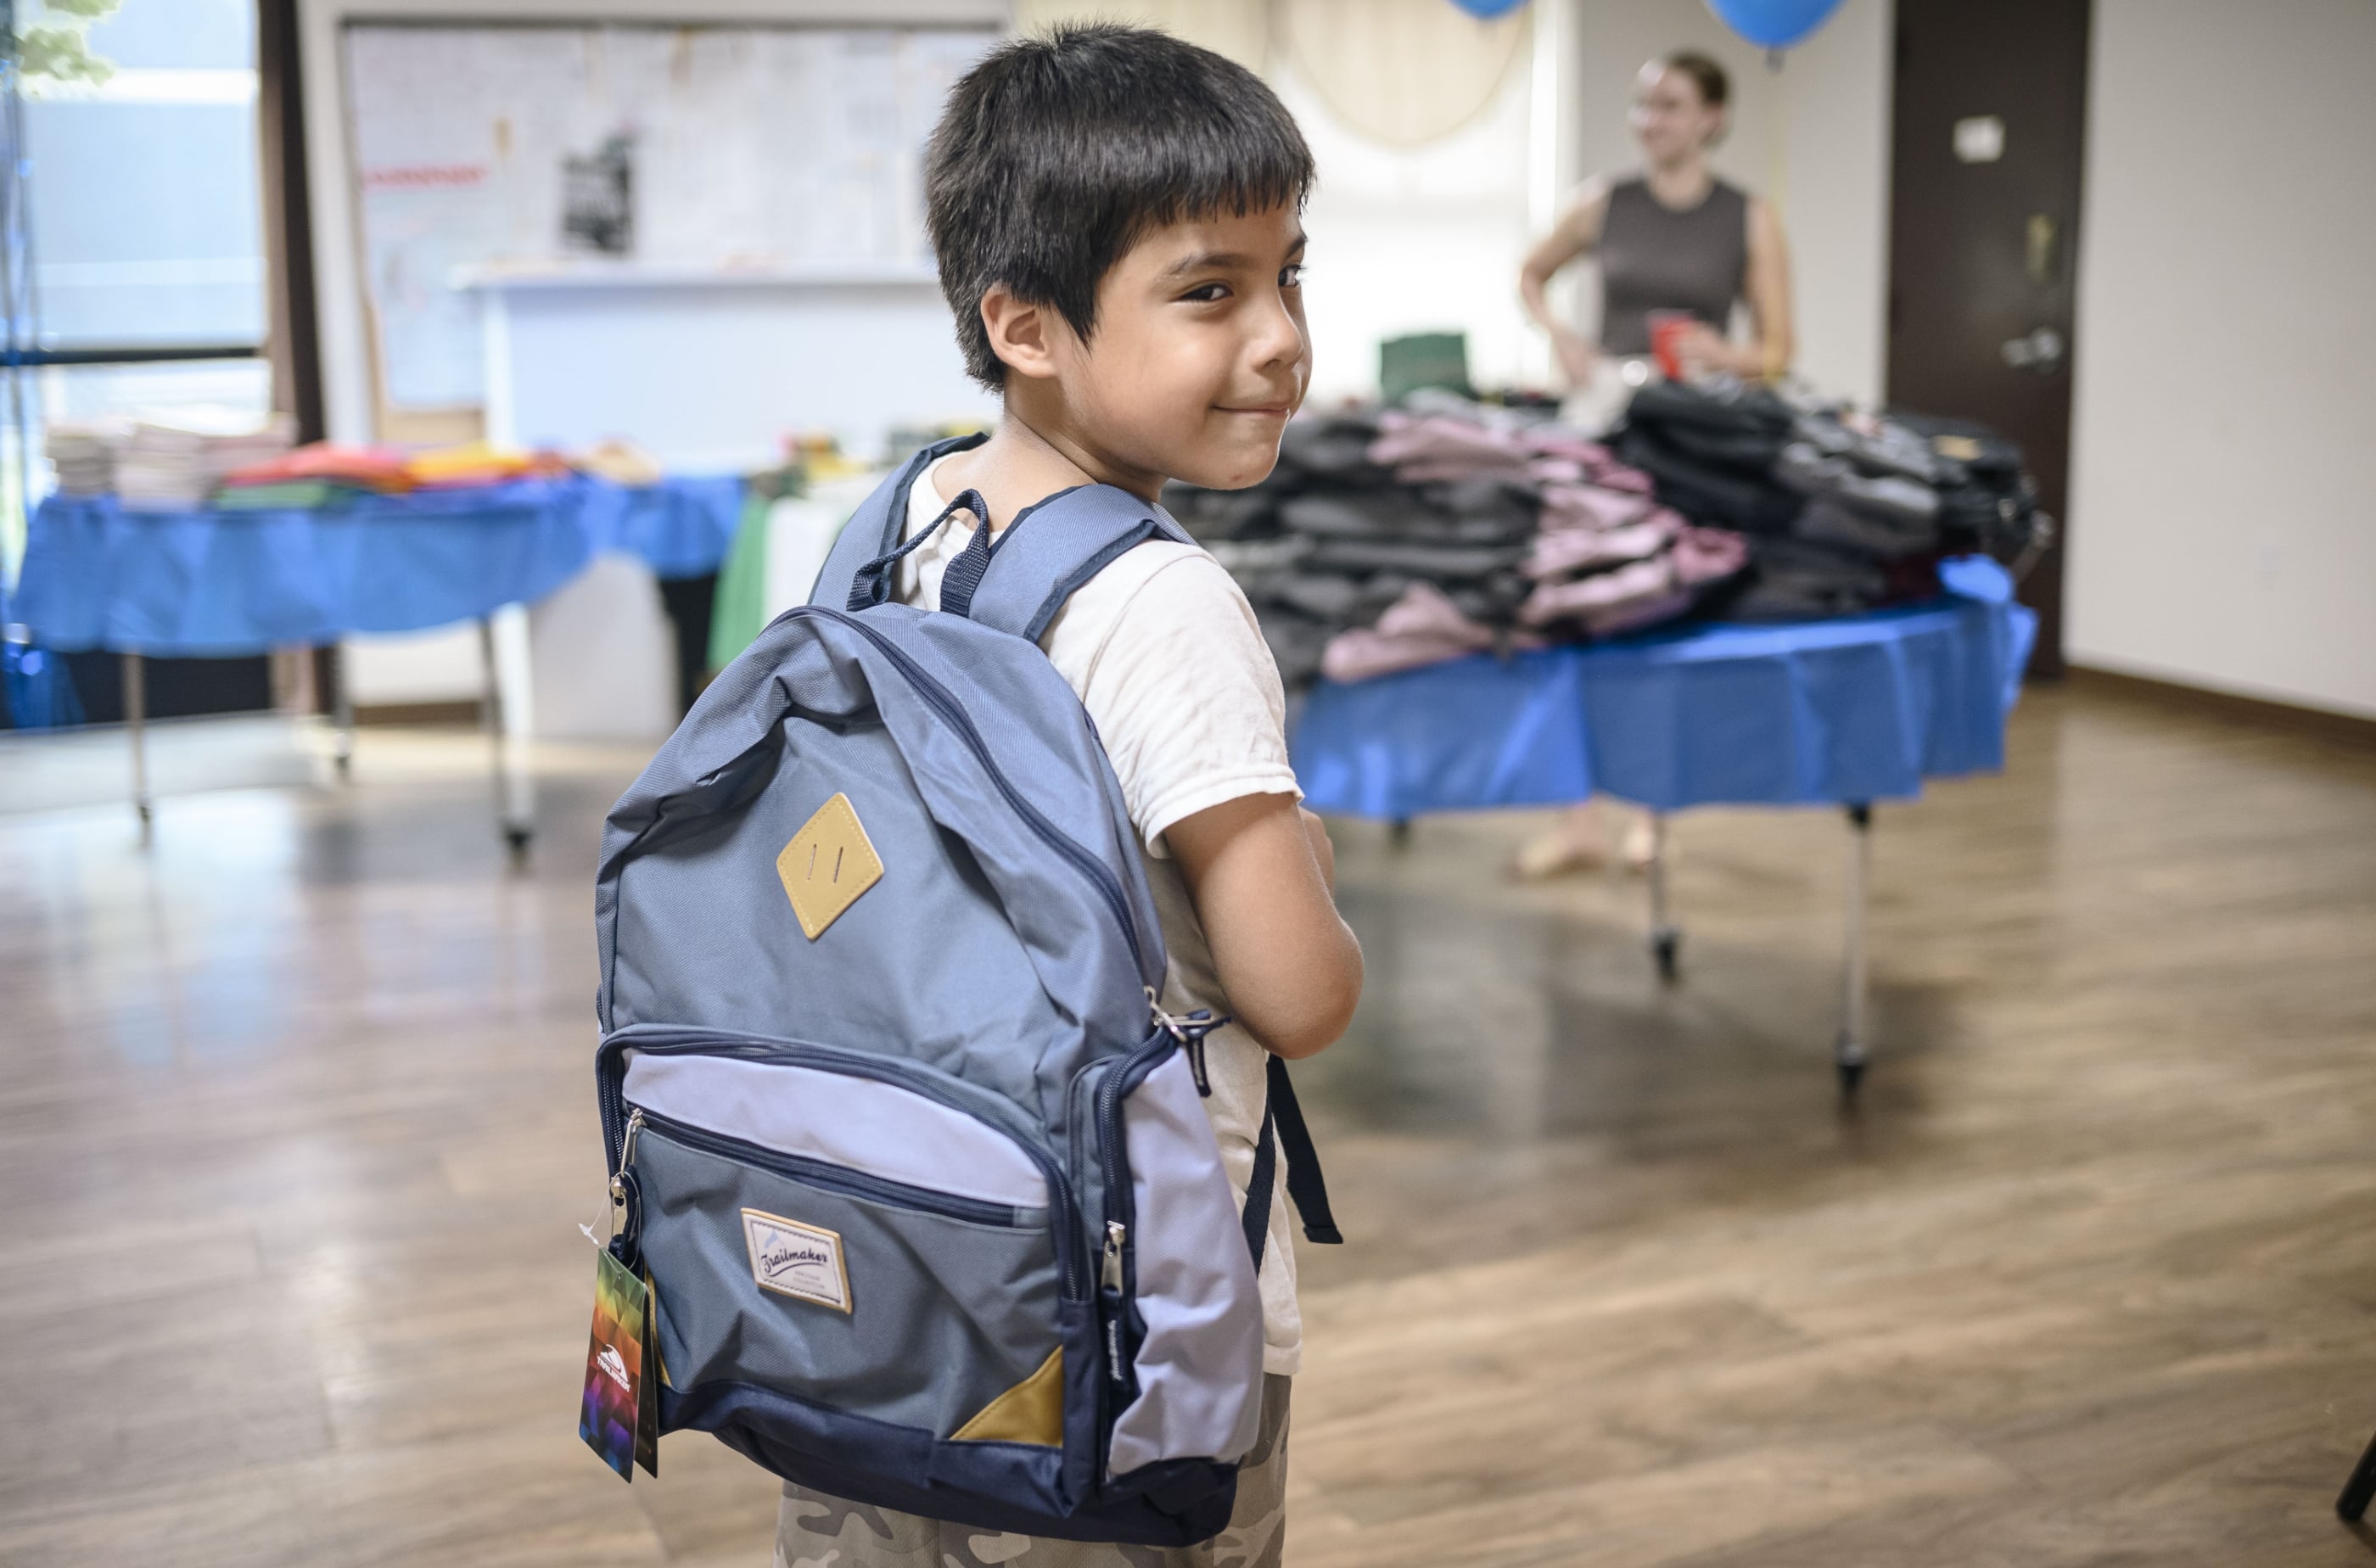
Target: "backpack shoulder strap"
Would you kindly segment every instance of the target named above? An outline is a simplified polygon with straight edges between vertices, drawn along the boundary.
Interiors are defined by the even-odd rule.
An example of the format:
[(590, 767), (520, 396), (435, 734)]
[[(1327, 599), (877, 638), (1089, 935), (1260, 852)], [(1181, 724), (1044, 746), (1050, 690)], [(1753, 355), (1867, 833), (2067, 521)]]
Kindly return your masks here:
[(1278, 1159), (1283, 1147), (1289, 1193), (1311, 1242), (1339, 1245), (1344, 1241), (1333, 1217), (1318, 1157), (1283, 1060), (1266, 1053), (1266, 1096), (1254, 1164), (1241, 1216), (1244, 1238), (1257, 1275), (1265, 1254)]
[(1127, 550), (1154, 538), (1191, 542), (1177, 522), (1162, 509), (1112, 486), (1090, 485), (1062, 492), (1018, 515), (990, 549), (968, 594), (944, 580), (941, 609), (1036, 642), (1074, 591)]
[[(921, 449), (861, 504), (844, 527), (821, 570), (808, 602), (838, 610), (849, 608), (853, 590), (866, 568), (896, 551), (901, 540), (911, 487), (928, 466), (945, 455), (980, 445), (988, 436), (977, 434), (935, 443)], [(878, 572), (871, 581), (869, 602), (880, 602), (889, 596), (888, 574)]]

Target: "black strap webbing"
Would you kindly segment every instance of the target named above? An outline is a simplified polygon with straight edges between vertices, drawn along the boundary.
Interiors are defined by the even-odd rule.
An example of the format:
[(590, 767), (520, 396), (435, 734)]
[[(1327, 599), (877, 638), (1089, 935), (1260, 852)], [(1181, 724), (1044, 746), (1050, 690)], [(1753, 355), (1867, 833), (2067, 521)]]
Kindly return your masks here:
[(1302, 1222), (1307, 1240), (1319, 1244), (1341, 1244), (1344, 1239), (1334, 1219), (1319, 1159), (1294, 1091), (1285, 1060), (1273, 1054), (1267, 1058), (1265, 1108), (1241, 1220), (1248, 1248), (1258, 1276), (1266, 1247), (1267, 1225), (1277, 1177), (1277, 1163), (1282, 1152), (1286, 1161), (1288, 1193)]
[(1268, 1224), (1276, 1176), (1276, 1146), (1274, 1142), (1274, 1109), (1266, 1098), (1265, 1114), (1258, 1135), (1255, 1159), (1241, 1212), (1241, 1226), (1255, 1276), (1259, 1276), (1266, 1247)]
[(980, 549), (982, 560), (970, 565), (969, 576), (963, 579), (963, 591), (968, 599), (988, 560), (987, 506), (978, 492), (968, 489), (946, 505), (932, 523), (896, 548), (871, 560), (857, 571), (845, 607), (853, 613), (885, 601), (890, 595), (898, 564), (932, 539), (960, 508), (972, 512), (976, 518), (975, 534), (968, 548), (949, 568), (945, 576), (954, 577)]
[(978, 492), (967, 490), (952, 506), (969, 504), (977, 517), (967, 547), (947, 565), (938, 592), (938, 609), (959, 617), (968, 616), (973, 597), (992, 557), (992, 530), (987, 518), (987, 511)]

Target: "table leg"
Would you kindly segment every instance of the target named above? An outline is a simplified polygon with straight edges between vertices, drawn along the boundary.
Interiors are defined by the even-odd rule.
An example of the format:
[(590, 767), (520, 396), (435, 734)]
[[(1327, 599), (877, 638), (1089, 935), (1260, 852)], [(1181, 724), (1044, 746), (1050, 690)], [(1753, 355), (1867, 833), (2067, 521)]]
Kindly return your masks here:
[(145, 847), (152, 840), (153, 813), (145, 742), (146, 699), (145, 689), (145, 663), (140, 654), (125, 653), (121, 656), (123, 703), (129, 744), (134, 802), (139, 826), (140, 840)]
[(483, 679), (481, 710), (482, 725), (489, 738), (499, 818), (504, 837), (515, 859), (524, 859), (533, 837), (528, 781), (523, 765), (505, 726), (493, 622), (483, 618), (479, 624)]
[(1650, 854), (1645, 869), (1650, 906), (1649, 943), (1661, 981), (1671, 984), (1678, 980), (1678, 956), (1681, 932), (1671, 921), (1669, 897), (1668, 819), (1664, 812), (1649, 812)]
[(1867, 922), (1871, 813), (1869, 803), (1854, 803), (1846, 808), (1850, 829), (1850, 850), (1847, 895), (1843, 1022), (1835, 1055), (1843, 1095), (1853, 1096), (1859, 1087), (1868, 1059), (1867, 1026), (1868, 1000)]
[(2352, 1473), (2335, 1504), (2338, 1516), (2346, 1522), (2356, 1524), (2363, 1518), (2371, 1502), (2376, 1500), (2376, 1439), (2371, 1439), (2358, 1464)]
[(345, 669), (342, 645), (334, 642), (327, 646), (324, 662), (330, 690), (334, 766), (340, 782), (351, 781), (351, 765), (355, 741), (355, 719), (350, 690)]

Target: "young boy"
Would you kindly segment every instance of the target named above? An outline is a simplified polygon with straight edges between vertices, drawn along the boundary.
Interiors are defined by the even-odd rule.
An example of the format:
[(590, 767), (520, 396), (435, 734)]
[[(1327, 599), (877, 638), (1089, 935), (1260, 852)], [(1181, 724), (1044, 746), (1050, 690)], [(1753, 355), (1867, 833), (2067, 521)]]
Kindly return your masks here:
[[(926, 188), (931, 237), (970, 374), (1004, 395), (1004, 418), (985, 445), (944, 457), (913, 484), (906, 535), (921, 532), (965, 489), (980, 493), (995, 530), (1048, 495), (1085, 483), (1112, 484), (1155, 504), (1167, 480), (1239, 488), (1266, 477), (1309, 380), (1310, 350), (1301, 295), (1301, 207), (1314, 171), (1301, 135), (1277, 99), (1246, 69), (1158, 31), (1096, 25), (1004, 45), (956, 85), (929, 148)], [(1212, 557), (1192, 545), (1155, 540), (1128, 550), (1075, 593), (1040, 641), (1097, 725), (1137, 828), (1169, 953), (1165, 1009), (1210, 1008), (1237, 1021), (1208, 1038), (1209, 1116), (1240, 1200), (1250, 1180), (1265, 1099), (1265, 1051), (1297, 1059), (1321, 1051), (1347, 1028), (1362, 983), (1360, 949), (1333, 907), (1333, 852), (1318, 818), (1303, 811), (1285, 745), (1281, 683), (1243, 595)], [(1173, 1550), (1032, 1538), (919, 1518), (786, 1486), (777, 1548), (780, 1568), (918, 1568), (1277, 1565), (1283, 1547), (1287, 1398), (1301, 1347), (1284, 1186), (1274, 1198), (1262, 1268), (1266, 1378), (1259, 1439), (1241, 1468), (1231, 1524), (1212, 1543)], [(964, 510), (901, 565), (902, 601), (936, 607), (943, 573), (969, 540)]]

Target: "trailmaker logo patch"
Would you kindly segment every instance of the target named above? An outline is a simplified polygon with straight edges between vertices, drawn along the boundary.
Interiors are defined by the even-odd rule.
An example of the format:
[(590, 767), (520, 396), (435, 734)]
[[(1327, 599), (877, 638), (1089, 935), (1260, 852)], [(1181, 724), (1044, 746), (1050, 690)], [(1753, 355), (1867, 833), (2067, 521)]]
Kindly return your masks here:
[(754, 1281), (764, 1289), (849, 1313), (853, 1309), (840, 1237), (835, 1232), (754, 1209), (743, 1209), (742, 1215)]

